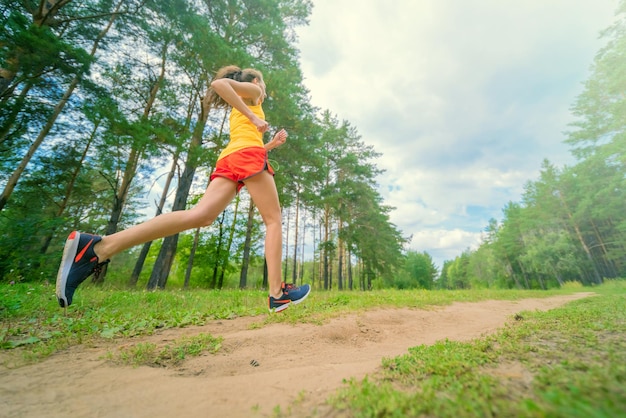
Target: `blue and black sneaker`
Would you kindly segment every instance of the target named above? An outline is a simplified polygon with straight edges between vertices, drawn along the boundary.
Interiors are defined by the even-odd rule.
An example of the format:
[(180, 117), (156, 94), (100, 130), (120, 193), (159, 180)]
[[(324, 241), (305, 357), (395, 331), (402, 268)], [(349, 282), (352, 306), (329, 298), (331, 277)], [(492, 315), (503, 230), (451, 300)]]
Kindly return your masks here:
[(109, 260), (100, 263), (94, 251), (95, 244), (101, 241), (102, 237), (94, 235), (73, 231), (68, 237), (66, 241), (63, 254), (56, 281), (56, 294), (60, 307), (66, 307), (72, 304), (73, 295), (78, 286), (94, 272), (99, 273), (103, 265), (109, 262)]
[(310, 285), (306, 284), (300, 287), (290, 284), (282, 283), (282, 289), (283, 293), (280, 298), (275, 298), (269, 295), (269, 308), (270, 312), (279, 312), (288, 308), (291, 303), (297, 304), (305, 300), (311, 290)]

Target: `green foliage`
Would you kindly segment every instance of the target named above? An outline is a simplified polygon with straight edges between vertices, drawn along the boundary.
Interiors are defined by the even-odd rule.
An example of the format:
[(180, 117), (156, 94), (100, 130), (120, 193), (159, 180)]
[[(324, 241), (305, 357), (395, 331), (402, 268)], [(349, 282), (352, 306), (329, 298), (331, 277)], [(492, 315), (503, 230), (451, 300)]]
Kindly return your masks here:
[[(319, 123), (322, 129), (320, 143), (315, 153), (321, 165), (317, 176), (312, 178), (303, 194), (306, 206), (311, 208), (314, 214), (320, 213), (320, 229), (324, 232), (319, 244), (320, 261), (323, 265), (323, 280), (325, 290), (332, 287), (331, 278), (332, 260), (339, 258), (350, 260), (346, 254), (353, 255), (359, 258), (365, 266), (359, 279), (361, 289), (371, 289), (373, 277), (390, 278), (395, 272), (395, 266), (399, 264), (402, 258), (401, 249), (406, 240), (389, 219), (390, 208), (382, 204), (382, 199), (375, 187), (375, 178), (380, 172), (370, 160), (380, 155), (362, 142), (355, 128), (346, 121), (340, 123), (329, 111), (322, 113)], [(340, 284), (345, 272), (338, 270)]]
[(425, 252), (420, 253), (415, 251), (408, 251), (404, 256), (402, 267), (398, 269), (397, 274), (390, 279), (385, 280), (385, 285), (399, 289), (433, 289), (435, 281), (437, 277), (438, 271), (430, 255)]

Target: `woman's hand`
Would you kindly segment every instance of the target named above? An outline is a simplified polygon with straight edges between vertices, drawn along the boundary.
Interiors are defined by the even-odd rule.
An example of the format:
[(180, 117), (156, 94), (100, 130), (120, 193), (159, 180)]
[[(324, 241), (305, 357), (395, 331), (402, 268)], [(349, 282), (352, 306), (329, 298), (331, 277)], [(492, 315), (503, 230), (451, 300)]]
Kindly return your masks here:
[(249, 118), (253, 125), (257, 128), (259, 132), (264, 133), (269, 129), (269, 123), (253, 114)]
[(286, 130), (282, 129), (276, 133), (272, 139), (266, 144), (265, 145), (266, 150), (270, 150), (280, 146), (284, 144), (285, 143), (288, 136), (288, 134)]

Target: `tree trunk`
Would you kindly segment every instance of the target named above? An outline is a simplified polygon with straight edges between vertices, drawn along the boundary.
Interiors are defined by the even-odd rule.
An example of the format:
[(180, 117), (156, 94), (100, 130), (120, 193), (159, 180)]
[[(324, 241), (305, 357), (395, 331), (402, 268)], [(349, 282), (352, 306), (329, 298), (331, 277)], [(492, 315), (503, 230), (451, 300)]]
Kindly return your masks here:
[[(167, 177), (161, 197), (156, 210), (155, 217), (161, 214), (165, 205), (173, 177), (174, 177), (178, 163), (179, 153), (178, 150), (174, 155), (172, 165)], [(144, 244), (135, 265), (129, 281), (129, 287), (134, 288), (137, 283), (152, 244), (152, 240)]]
[(344, 253), (345, 245), (343, 241), (340, 237), (342, 236), (343, 221), (340, 219), (337, 226), (338, 230), (337, 232), (338, 240), (337, 254), (338, 258), (338, 266), (337, 273), (338, 289), (343, 291), (344, 287)]
[(227, 266), (231, 251), (232, 243), (234, 239), (234, 235), (236, 228), (236, 222), (238, 213), (238, 209), (240, 200), (240, 195), (238, 194), (235, 200), (235, 204), (233, 218), (226, 247), (225, 255), (222, 259), (221, 266), (221, 273), (218, 281), (217, 288), (222, 290), (225, 272)]
[(323, 257), (324, 251), (322, 243), (323, 243), (323, 230), (322, 221), (320, 218), (320, 221), (318, 233), (319, 233), (318, 240), (318, 281), (319, 283), (318, 288), (322, 289), (323, 287), (325, 290), (324, 283), (324, 266)]
[(365, 268), (366, 272), (367, 282), (367, 290), (371, 290), (372, 288), (372, 283), (373, 273), (369, 265), (369, 263), (367, 263)]
[(143, 269), (144, 264), (146, 259), (148, 255), (153, 241), (149, 241), (143, 245), (139, 255), (128, 283), (128, 287), (132, 288), (136, 287), (139, 277)]
[(192, 271), (194, 259), (199, 240), (201, 228), (197, 228), (194, 235), (194, 239), (193, 244), (191, 248), (187, 267), (184, 280), (184, 284), (183, 289), (187, 289), (189, 285), (191, 273)]
[(297, 253), (298, 248), (299, 218), (299, 208), (300, 190), (298, 186), (295, 207), (296, 211), (295, 215), (294, 238), (293, 265), (292, 276), (292, 283), (296, 284), (298, 271), (297, 264), (298, 260)]
[(222, 212), (218, 222), (219, 226), (218, 237), (218, 241), (216, 246), (216, 250), (215, 261), (213, 268), (213, 273), (209, 283), (209, 288), (212, 289), (216, 288), (219, 269), (220, 265), (221, 267), (222, 248), (224, 232), (224, 226), (225, 212)]
[(360, 268), (359, 280), (359, 284), (360, 290), (364, 291), (365, 289), (365, 267), (364, 262), (363, 260), (359, 260)]
[(264, 257), (264, 266), (263, 275), (262, 288), (265, 289), (269, 289), (268, 272), (267, 261)]
[(284, 267), (283, 268), (283, 282), (287, 282), (288, 268), (288, 258), (289, 250), (288, 252), (289, 242), (289, 237), (290, 223), (291, 211), (289, 208), (286, 210), (287, 214), (285, 233), (285, 252), (284, 250), (285, 257), (283, 263)]
[(314, 211), (312, 216), (312, 220), (311, 224), (312, 228), (312, 237), (313, 255), (311, 275), (312, 275), (311, 282), (312, 285), (315, 285), (316, 279), (316, 270), (317, 272), (316, 262), (317, 258), (316, 257), (316, 252), (317, 247), (316, 238), (316, 220), (315, 211)]
[(513, 266), (509, 258), (508, 254), (504, 253), (505, 261), (506, 259), (506, 264), (504, 268), (507, 270), (513, 279), (515, 284), (518, 289), (522, 289), (523, 287), (519, 281), (514, 271)]
[(220, 274), (218, 279), (217, 288), (221, 290), (223, 286), (224, 278), (225, 274), (225, 270), (223, 269), (221, 269)]
[(343, 249), (343, 243), (340, 239), (339, 241), (338, 250), (338, 271), (337, 269), (338, 288), (339, 290), (343, 290), (343, 263), (344, 261), (343, 256), (344, 258)]
[[(158, 288), (165, 288), (169, 272), (173, 263), (173, 259), (177, 248), (178, 234), (164, 238), (162, 246), (152, 271), (147, 287), (148, 290), (154, 290)], [(184, 210), (195, 172), (196, 167), (194, 162), (189, 160), (188, 156), (188, 163), (181, 177), (172, 209), (173, 211)], [(189, 154), (193, 155), (192, 150)]]
[(324, 289), (328, 291), (330, 287), (329, 266), (329, 260), (328, 251), (329, 253), (328, 245), (330, 241), (330, 210), (329, 205), (325, 205), (324, 216), (324, 245), (322, 249), (323, 251), (323, 258), (322, 256), (323, 264), (323, 275)]
[(327, 259), (328, 259), (328, 290), (332, 290), (333, 286), (333, 266), (332, 259), (334, 254), (332, 252)]
[[(178, 238), (178, 234), (165, 238), (162, 246), (152, 271), (147, 287), (148, 290), (164, 289), (166, 285), (168, 276), (171, 269), (177, 246)], [(161, 270), (160, 266), (164, 266)]]
[(304, 284), (304, 280), (305, 252), (306, 230), (306, 210), (303, 214), (302, 225), (302, 231), (301, 252), (300, 271), (299, 276), (300, 280), (300, 284)]
[(346, 259), (348, 274), (348, 286), (349, 290), (353, 290), (353, 274), (352, 270), (351, 255), (349, 250), (347, 253), (347, 261)]

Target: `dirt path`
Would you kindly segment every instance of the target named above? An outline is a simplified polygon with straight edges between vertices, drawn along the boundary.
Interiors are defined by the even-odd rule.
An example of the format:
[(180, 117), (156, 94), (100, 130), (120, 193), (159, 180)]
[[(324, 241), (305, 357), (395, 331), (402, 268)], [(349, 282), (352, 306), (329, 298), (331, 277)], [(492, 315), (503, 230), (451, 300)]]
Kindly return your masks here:
[[(302, 412), (294, 416), (304, 416), (342, 386), (343, 379), (361, 378), (379, 368), (382, 358), (398, 356), (411, 347), (444, 339), (466, 341), (497, 330), (516, 313), (525, 310), (548, 310), (591, 294), (580, 293), (572, 295), (517, 301), (489, 301), (477, 303), (459, 303), (430, 310), (399, 309), (377, 310), (335, 319), (322, 326), (304, 324), (296, 325), (275, 324), (255, 330), (249, 327), (260, 318), (241, 318), (225, 321), (215, 321), (205, 326), (168, 330), (152, 336), (127, 342), (151, 341), (159, 344), (188, 335), (207, 332), (224, 338), (222, 350), (218, 354), (201, 356), (187, 361), (180, 368), (120, 367), (102, 359), (109, 350), (115, 350), (125, 343), (95, 347), (75, 347), (37, 364), (15, 369), (0, 369), (0, 417), (106, 417), (117, 418), (168, 417), (261, 417), (270, 415), (277, 404), (285, 411), (297, 399)], [(259, 366), (250, 365), (253, 359)]]

